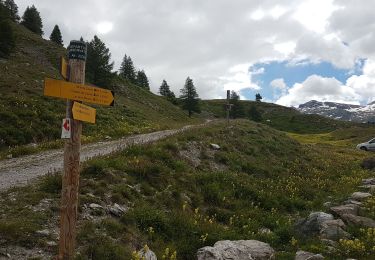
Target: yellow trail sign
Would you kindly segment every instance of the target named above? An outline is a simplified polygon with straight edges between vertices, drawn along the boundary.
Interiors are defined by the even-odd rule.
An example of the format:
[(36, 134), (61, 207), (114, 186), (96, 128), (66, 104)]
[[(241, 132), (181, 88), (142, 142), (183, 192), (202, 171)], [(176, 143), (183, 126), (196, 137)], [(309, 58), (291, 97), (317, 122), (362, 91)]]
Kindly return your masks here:
[(76, 120), (84, 121), (87, 122), (95, 124), (96, 114), (96, 109), (93, 108), (89, 106), (76, 102), (74, 102), (72, 109), (73, 118)]
[(63, 78), (66, 80), (68, 79), (68, 64), (64, 57), (61, 57), (60, 68), (60, 72)]
[(80, 101), (102, 105), (114, 106), (114, 93), (109, 90), (91, 86), (75, 83), (58, 80), (47, 78), (45, 78), (44, 87), (44, 95), (49, 96), (69, 99), (72, 100)]

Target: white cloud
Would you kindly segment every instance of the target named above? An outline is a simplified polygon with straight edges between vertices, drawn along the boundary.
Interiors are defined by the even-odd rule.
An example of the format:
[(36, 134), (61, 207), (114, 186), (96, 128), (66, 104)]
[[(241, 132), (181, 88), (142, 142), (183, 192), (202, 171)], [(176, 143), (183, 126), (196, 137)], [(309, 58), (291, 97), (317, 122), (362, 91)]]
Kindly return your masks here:
[[(261, 87), (251, 79), (256, 72), (248, 72), (248, 67), (259, 62), (271, 61), (318, 62), (323, 60), (331, 63), (340, 68), (354, 69), (357, 57), (375, 59), (375, 18), (373, 14), (375, 4), (373, 0), (362, 3), (351, 0), (268, 0), (258, 1), (238, 0), (234, 1), (222, 0), (209, 0), (205, 1), (191, 0), (166, 0), (161, 2), (152, 0), (109, 0), (104, 3), (100, 0), (62, 1), (40, 0), (17, 0), (21, 16), (27, 5), (35, 4), (42, 17), (46, 39), (56, 23), (61, 29), (65, 45), (71, 40), (78, 39), (82, 36), (86, 40), (92, 39), (95, 34), (102, 32), (99, 36), (111, 51), (116, 69), (120, 65), (124, 54), (130, 55), (138, 68), (146, 71), (151, 83), (151, 90), (156, 93), (162, 80), (166, 79), (177, 95), (187, 76), (192, 77), (199, 93), (202, 98), (213, 98), (225, 96), (225, 88), (232, 88), (236, 91), (247, 88), (257, 89)], [(372, 93), (373, 76), (365, 72), (362, 76), (352, 77), (345, 86), (353, 90), (361, 102)], [(318, 79), (314, 78), (302, 83), (302, 90), (298, 90), (298, 84), (291, 87), (288, 100), (285, 104), (294, 104), (293, 91), (301, 91)], [(330, 88), (337, 87), (341, 91), (346, 89), (332, 80), (320, 80)], [(319, 87), (315, 87), (308, 93), (320, 96), (322, 93)], [(343, 100), (339, 94), (325, 96)], [(97, 27), (99, 22), (109, 22), (106, 26)], [(344, 100), (352, 100), (352, 95)]]

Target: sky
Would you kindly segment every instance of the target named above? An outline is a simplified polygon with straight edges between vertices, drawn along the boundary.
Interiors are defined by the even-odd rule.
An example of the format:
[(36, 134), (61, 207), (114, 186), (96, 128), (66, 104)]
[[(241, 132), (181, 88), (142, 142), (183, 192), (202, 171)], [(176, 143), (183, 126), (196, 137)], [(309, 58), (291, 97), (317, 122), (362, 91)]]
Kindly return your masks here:
[(165, 0), (161, 1), (149, 0), (63, 0), (16, 0), (21, 17), (27, 6), (34, 4), (40, 13), (43, 21), (44, 38), (48, 38), (55, 24), (59, 26), (66, 46), (70, 40), (78, 40), (82, 35), (85, 40), (91, 40), (96, 34), (110, 50), (117, 71), (125, 54), (131, 57), (137, 69), (144, 69), (150, 81), (151, 89), (156, 94), (164, 78), (167, 82), (178, 97), (188, 75), (193, 80), (200, 98), (206, 99), (225, 98), (227, 89), (233, 90), (240, 94), (241, 98), (253, 100), (256, 93), (260, 93), (264, 101), (289, 106), (297, 106), (310, 100), (327, 101), (364, 105), (375, 100), (375, 14), (375, 0), (229, 0)]

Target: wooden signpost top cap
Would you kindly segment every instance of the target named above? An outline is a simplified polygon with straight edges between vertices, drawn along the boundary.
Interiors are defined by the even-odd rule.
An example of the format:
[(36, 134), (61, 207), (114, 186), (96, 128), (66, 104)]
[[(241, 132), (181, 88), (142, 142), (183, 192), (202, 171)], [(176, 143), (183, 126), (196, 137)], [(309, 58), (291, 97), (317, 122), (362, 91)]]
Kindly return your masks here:
[(69, 59), (76, 59), (85, 61), (86, 60), (87, 52), (87, 47), (85, 42), (83, 41), (72, 40), (69, 45), (68, 48), (68, 55)]

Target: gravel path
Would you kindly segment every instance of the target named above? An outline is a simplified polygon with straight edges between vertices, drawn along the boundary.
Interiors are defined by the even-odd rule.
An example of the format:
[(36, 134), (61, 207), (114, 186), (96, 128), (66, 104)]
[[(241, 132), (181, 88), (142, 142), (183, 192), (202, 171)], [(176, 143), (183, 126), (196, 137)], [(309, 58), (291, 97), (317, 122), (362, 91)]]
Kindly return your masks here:
[[(38, 177), (51, 172), (59, 171), (63, 169), (63, 149), (56, 149), (43, 152), (38, 154), (0, 161), (0, 191), (3, 191), (12, 187), (23, 186)], [(81, 148), (81, 163), (96, 156), (106, 155), (118, 151), (122, 150), (132, 145), (138, 145), (150, 143), (184, 131), (195, 126), (188, 125), (180, 129), (172, 130), (167, 130), (131, 136), (117, 140), (101, 142), (84, 145)]]

